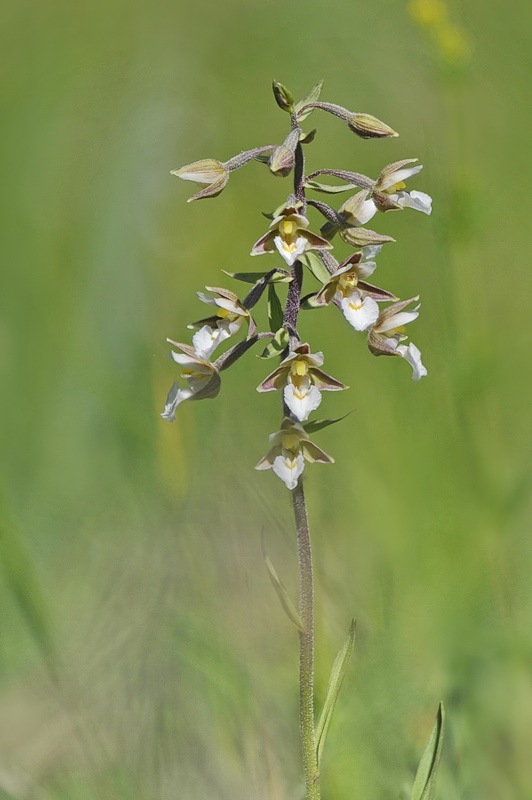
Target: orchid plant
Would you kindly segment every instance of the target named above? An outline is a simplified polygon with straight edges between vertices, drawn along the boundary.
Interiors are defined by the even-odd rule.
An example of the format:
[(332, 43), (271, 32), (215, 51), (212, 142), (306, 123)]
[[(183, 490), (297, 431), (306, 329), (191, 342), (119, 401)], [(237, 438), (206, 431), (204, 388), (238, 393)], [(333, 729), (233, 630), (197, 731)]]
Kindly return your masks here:
[[(298, 313), (326, 306), (336, 306), (356, 333), (365, 333), (372, 355), (401, 357), (411, 366), (414, 381), (427, 375), (418, 347), (408, 339), (405, 327), (419, 316), (418, 296), (401, 300), (392, 292), (369, 283), (382, 247), (395, 240), (364, 226), (378, 214), (408, 208), (430, 215), (432, 199), (422, 191), (406, 189), (406, 182), (422, 170), (416, 159), (406, 159), (386, 165), (375, 179), (357, 172), (329, 168), (306, 173), (304, 152), (317, 131), (304, 132), (301, 125), (316, 109), (336, 116), (362, 139), (398, 137), (394, 129), (370, 114), (350, 111), (339, 105), (320, 101), (323, 80), (297, 103), (288, 88), (274, 80), (273, 89), (277, 105), (289, 115), (290, 131), (281, 144), (264, 146), (245, 151), (225, 162), (207, 158), (173, 170), (173, 175), (205, 186), (188, 201), (216, 197), (226, 186), (232, 172), (253, 161), (263, 162), (276, 177), (293, 176), (293, 191), (269, 217), (270, 226), (251, 248), (251, 256), (272, 255), (283, 261), (260, 273), (225, 273), (252, 286), (242, 299), (225, 288), (207, 286), (207, 294), (198, 291), (198, 299), (212, 307), (213, 314), (189, 325), (194, 332), (191, 345), (167, 340), (174, 348), (172, 358), (180, 366), (185, 385), (172, 384), (162, 416), (171, 423), (181, 402), (216, 397), (221, 388), (221, 374), (261, 340), (267, 345), (260, 356), (265, 359), (280, 358), (280, 362), (257, 387), (258, 392), (278, 391), (283, 412), (278, 430), (270, 435), (269, 448), (255, 468), (260, 470), (272, 469), (290, 492), (296, 523), (300, 591), (297, 609), (266, 554), (266, 567), (285, 610), (299, 632), (299, 661), (300, 728), (306, 800), (320, 799), (320, 764), (331, 717), (354, 644), (355, 625), (353, 620), (346, 640), (333, 665), (324, 706), (316, 722), (314, 692), (314, 598), (312, 552), (302, 476), (306, 463), (331, 463), (335, 460), (310, 439), (312, 434), (342, 419), (309, 420), (311, 414), (319, 408), (323, 391), (342, 391), (349, 387), (323, 370), (324, 355), (299, 338)], [(443, 740), (444, 714), (442, 704), (414, 781), (411, 800), (431, 800), (433, 791)], [(259, 331), (252, 311), (266, 293), (270, 331)], [(334, 195), (346, 192), (350, 197), (336, 210), (323, 200), (309, 199), (308, 194)], [(340, 262), (332, 253), (336, 234), (354, 251)], [(319, 233), (311, 230), (308, 215), (310, 208), (323, 217)], [(224, 343), (244, 331), (246, 335), (215, 359), (214, 352)], [(315, 283), (311, 292), (302, 294), (304, 272)], [(287, 284), (284, 308), (279, 295), (279, 285)]]

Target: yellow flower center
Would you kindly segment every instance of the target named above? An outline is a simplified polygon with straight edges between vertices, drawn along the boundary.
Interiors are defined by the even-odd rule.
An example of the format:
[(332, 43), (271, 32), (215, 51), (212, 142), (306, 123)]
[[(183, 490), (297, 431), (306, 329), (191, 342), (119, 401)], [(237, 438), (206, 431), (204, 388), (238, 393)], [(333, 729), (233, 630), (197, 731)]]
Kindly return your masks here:
[(223, 308), (219, 308), (217, 315), (218, 317), (226, 319), (230, 322), (236, 321), (239, 317), (239, 315), (233, 312)]
[(297, 376), (302, 377), (306, 376), (308, 373), (308, 364), (302, 360), (297, 359), (292, 362), (290, 369), (293, 376)]
[(285, 434), (282, 438), (282, 447), (287, 450), (292, 451), (298, 451), (300, 442), (300, 437), (296, 434)]
[(384, 332), (384, 335), (390, 337), (394, 337), (395, 335), (399, 335), (406, 334), (406, 329), (404, 325), (403, 326), (399, 326), (397, 327)]
[(384, 190), (385, 193), (392, 194), (396, 193), (398, 191), (402, 190), (406, 188), (406, 186), (405, 182), (401, 181)]
[(340, 290), (345, 296), (357, 287), (358, 281), (358, 277), (355, 271), (343, 274), (339, 279), (338, 284)]
[(297, 224), (292, 220), (286, 219), (279, 222), (279, 231), (283, 240), (287, 240), (289, 241), (295, 238), (297, 231)]

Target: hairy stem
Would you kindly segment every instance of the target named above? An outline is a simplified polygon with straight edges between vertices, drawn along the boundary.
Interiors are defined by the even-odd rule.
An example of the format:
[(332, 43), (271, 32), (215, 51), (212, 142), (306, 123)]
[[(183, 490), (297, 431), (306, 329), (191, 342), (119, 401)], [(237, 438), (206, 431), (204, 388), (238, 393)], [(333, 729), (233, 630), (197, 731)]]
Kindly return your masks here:
[(292, 498), (297, 534), (297, 544), (299, 571), (299, 614), (305, 631), (299, 633), (300, 716), (300, 729), (306, 789), (306, 800), (320, 800), (319, 776), (316, 751), (314, 716), (314, 599), (312, 553), (307, 511), (302, 483), (300, 480), (292, 493)]

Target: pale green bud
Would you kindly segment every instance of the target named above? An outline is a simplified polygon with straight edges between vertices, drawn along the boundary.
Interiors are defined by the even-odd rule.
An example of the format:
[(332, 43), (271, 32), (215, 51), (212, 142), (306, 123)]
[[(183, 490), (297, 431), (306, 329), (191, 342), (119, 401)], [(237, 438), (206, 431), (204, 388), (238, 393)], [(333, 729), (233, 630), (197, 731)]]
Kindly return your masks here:
[(204, 189), (189, 198), (188, 202), (198, 199), (217, 196), (223, 189), (227, 183), (230, 173), (226, 166), (221, 162), (214, 159), (204, 159), (184, 166), (178, 169), (171, 171), (172, 174), (184, 180), (188, 180), (201, 184), (209, 184)]
[(292, 112), (295, 102), (295, 98), (288, 88), (276, 80), (273, 79), (272, 86), (275, 99), (279, 107), (283, 110), (288, 112)]
[(373, 138), (396, 137), (400, 135), (386, 124), (372, 115), (364, 113), (354, 113), (347, 121), (350, 129), (359, 136), (366, 139)]

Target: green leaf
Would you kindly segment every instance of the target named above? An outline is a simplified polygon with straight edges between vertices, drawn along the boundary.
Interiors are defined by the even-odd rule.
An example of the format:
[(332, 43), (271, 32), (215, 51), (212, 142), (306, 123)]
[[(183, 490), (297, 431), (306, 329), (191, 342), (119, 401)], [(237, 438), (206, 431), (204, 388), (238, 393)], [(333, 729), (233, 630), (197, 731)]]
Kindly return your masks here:
[(309, 103), (317, 102), (320, 96), (324, 81), (325, 80), (321, 80), (312, 88), (306, 96), (296, 103), (294, 108), (294, 112), (296, 115), (299, 123), (303, 121), (311, 114), (314, 109), (309, 109), (301, 114), (299, 114), (299, 110)]
[(412, 791), (411, 800), (433, 800), (435, 792), (436, 777), (441, 755), (443, 745), (445, 730), (445, 713), (443, 703), (440, 703), (435, 723), (432, 730), (420, 762), (418, 768), (414, 782)]
[(290, 620), (300, 632), (304, 633), (305, 629), (296, 608), (285, 587), (279, 577), (270, 559), (265, 550), (263, 536), (262, 543), (262, 553), (269, 575), (271, 581), (278, 596), (284, 610)]
[(350, 626), (347, 637), (333, 664), (330, 675), (324, 704), (316, 730), (316, 753), (318, 765), (320, 764), (324, 746), (337, 698), (354, 648), (356, 623), (353, 618)]
[(243, 282), (253, 284), (269, 273), (265, 272), (231, 272), (224, 270), (222, 270), (223, 273), (232, 278)]
[(325, 193), (334, 194), (352, 190), (359, 188), (357, 185), (349, 183), (340, 185), (334, 185), (322, 183), (314, 180), (309, 180), (305, 182), (306, 188)]
[(289, 343), (289, 332), (284, 328), (280, 328), (275, 334), (275, 336), (265, 349), (258, 357), (264, 359), (269, 359), (276, 356), (280, 356), (287, 347)]
[(256, 156), (255, 157), (254, 161), (255, 160), (266, 165), (269, 164), (270, 156), (265, 154), (261, 154)]
[(267, 310), (270, 327), (271, 332), (277, 331), (282, 326), (283, 320), (283, 309), (280, 301), (278, 297), (274, 286), (270, 283), (268, 286), (268, 297)]
[(309, 251), (301, 256), (300, 255), (300, 260), (310, 271), (321, 284), (325, 284), (330, 280), (331, 276), (324, 264), (314, 251)]
[(301, 299), (300, 306), (300, 310), (309, 310), (317, 308), (324, 308), (328, 305), (321, 303), (317, 302), (317, 294), (313, 293), (315, 294), (310, 294)]
[[(235, 273), (222, 270), (223, 273), (232, 278), (247, 283), (254, 284), (266, 276), (269, 272), (239, 272)], [(291, 281), (292, 277), (290, 274), (283, 271), (274, 273), (270, 278), (269, 283), (287, 283)]]
[(317, 131), (317, 129), (312, 129), (312, 130), (307, 133), (308, 134), (303, 134), (300, 138), (300, 143), (303, 144), (307, 144), (311, 143), (314, 139), (316, 135)]
[(343, 420), (350, 415), (353, 411), (351, 411), (339, 418), (318, 420), (313, 421), (302, 424), (304, 428), (307, 433), (314, 433)]

